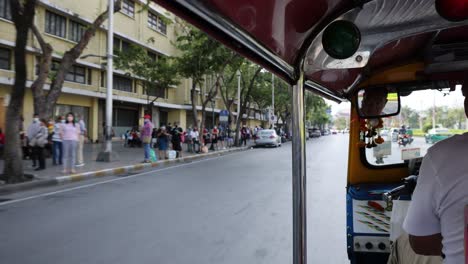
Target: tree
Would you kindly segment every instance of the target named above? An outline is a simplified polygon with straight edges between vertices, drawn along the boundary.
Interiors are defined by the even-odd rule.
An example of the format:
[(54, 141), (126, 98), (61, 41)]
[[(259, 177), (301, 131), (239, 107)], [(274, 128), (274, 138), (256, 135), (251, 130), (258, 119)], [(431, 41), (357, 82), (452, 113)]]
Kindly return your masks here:
[(164, 96), (166, 89), (172, 86), (177, 86), (180, 82), (175, 63), (173, 58), (169, 57), (159, 57), (156, 59), (150, 57), (145, 49), (139, 46), (131, 45), (129, 49), (124, 52), (118, 52), (116, 58), (115, 63), (116, 67), (127, 72), (127, 74), (132, 76), (137, 79), (137, 80), (143, 88), (143, 92), (147, 95), (147, 113), (152, 116), (152, 106), (157, 99)]
[(346, 118), (342, 117), (337, 117), (334, 121), (334, 125), (336, 129), (341, 130), (345, 129), (347, 125), (347, 121)]
[[(221, 84), (222, 74), (224, 70), (237, 55), (223, 46), (219, 43), (194, 27), (180, 21), (179, 26), (183, 32), (177, 36), (175, 44), (178, 49), (182, 51), (177, 60), (177, 67), (180, 74), (183, 77), (192, 79), (192, 85), (190, 93), (192, 112), (192, 123), (198, 126), (198, 110), (197, 112), (198, 101), (201, 104), (202, 118), (200, 125), (204, 125), (206, 113), (205, 109), (209, 102), (213, 100), (217, 94)], [(202, 86), (206, 81), (205, 77), (210, 75), (215, 77), (215, 84), (210, 87), (204, 92), (202, 92)]]
[(229, 116), (232, 123), (235, 119), (232, 111), (231, 110), (237, 97), (238, 85), (238, 79), (236, 78), (238, 71), (244, 60), (241, 56), (236, 56), (229, 65), (227, 65), (225, 69), (221, 76), (222, 80), (219, 89), (221, 97), (225, 106), (225, 108), (229, 110)]
[(19, 136), (20, 132), (21, 118), (27, 78), (26, 47), (28, 39), (28, 34), (29, 30), (33, 24), (35, 14), (36, 0), (27, 0), (23, 1), (15, 0), (9, 0), (11, 5), (12, 19), (16, 29), (16, 39), (14, 51), (15, 67), (15, 78), (11, 93), (11, 97), (6, 115), (6, 122), (8, 125), (5, 131), (5, 137), (6, 141), (4, 153), (5, 161), (4, 169), (2, 179), (9, 183), (14, 183), (24, 181), (24, 175), (22, 159), (22, 152), (20, 146), (20, 140)]
[(420, 117), (419, 113), (415, 110), (407, 106), (402, 106), (401, 110), (400, 111), (400, 115), (402, 123), (402, 124), (406, 124), (408, 126), (413, 128), (415, 127), (419, 127), (419, 121)]
[(288, 123), (291, 121), (291, 86), (282, 80), (279, 80), (275, 86), (275, 115), (279, 117), (276, 125), (278, 126), (280, 118), (285, 126), (285, 131), (289, 131)]
[[(50, 66), (52, 62), (53, 47), (48, 43), (44, 39), (35, 25), (31, 27), (33, 34), (38, 41), (42, 52), (40, 56), (40, 61), (38, 67), (38, 74), (37, 78), (33, 83), (31, 87), (34, 100), (34, 111), (42, 118), (48, 118), (52, 116), (54, 108), (60, 95), (66, 75), (70, 70), (90, 41), (102, 24), (108, 17), (108, 10), (106, 10), (97, 17), (92, 24), (87, 27), (83, 35), (78, 42), (72, 48), (65, 52), (56, 72), (50, 75)], [(115, 4), (113, 12), (118, 12), (121, 7), (121, 0), (117, 0)], [(44, 86), (49, 76), (51, 79), (50, 89), (47, 91), (44, 90)]]
[(306, 120), (310, 122), (312, 126), (317, 127), (323, 129), (324, 125), (329, 123), (330, 119), (327, 111), (330, 111), (330, 106), (328, 106), (323, 98), (314, 94), (310, 92), (306, 92), (305, 97), (305, 106)]

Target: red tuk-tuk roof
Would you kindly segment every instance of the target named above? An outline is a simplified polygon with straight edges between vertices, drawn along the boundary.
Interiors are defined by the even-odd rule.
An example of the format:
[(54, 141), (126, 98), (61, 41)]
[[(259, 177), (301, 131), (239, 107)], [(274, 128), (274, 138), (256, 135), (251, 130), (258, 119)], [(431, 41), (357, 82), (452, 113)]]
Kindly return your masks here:
[[(464, 41), (468, 41), (468, 22), (449, 22), (438, 16), (434, 6), (434, 0), (369, 0), (365, 1), (347, 0), (209, 0), (152, 0), (156, 3), (198, 27), (227, 46), (278, 75), (292, 85), (298, 80), (300, 68), (305, 70), (306, 86), (322, 96), (339, 101), (347, 98), (347, 92), (370, 74), (386, 67), (423, 59), (427, 56), (427, 50), (433, 45)], [(321, 45), (321, 33), (327, 25), (335, 20), (350, 20), (361, 30), (361, 44), (354, 57), (343, 60), (333, 59), (326, 54)]]

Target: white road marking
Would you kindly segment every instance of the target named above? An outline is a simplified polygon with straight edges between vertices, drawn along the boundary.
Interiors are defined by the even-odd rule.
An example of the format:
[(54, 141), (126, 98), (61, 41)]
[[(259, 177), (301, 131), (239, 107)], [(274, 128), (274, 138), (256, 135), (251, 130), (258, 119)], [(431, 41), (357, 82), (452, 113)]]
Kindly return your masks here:
[[(120, 178), (112, 179), (90, 184), (82, 185), (75, 187), (52, 192), (45, 193), (31, 196), (23, 198), (7, 201), (0, 203), (0, 206), (21, 202), (34, 199), (53, 195), (72, 191), (82, 189), (99, 185), (113, 182), (125, 180), (134, 178), (142, 176), (148, 174), (171, 169), (190, 165), (219, 158), (228, 155), (221, 155), (223, 156), (214, 157), (186, 163), (165, 168), (152, 170), (147, 172), (144, 172), (129, 176)], [(233, 154), (241, 153), (242, 152), (232, 153)]]

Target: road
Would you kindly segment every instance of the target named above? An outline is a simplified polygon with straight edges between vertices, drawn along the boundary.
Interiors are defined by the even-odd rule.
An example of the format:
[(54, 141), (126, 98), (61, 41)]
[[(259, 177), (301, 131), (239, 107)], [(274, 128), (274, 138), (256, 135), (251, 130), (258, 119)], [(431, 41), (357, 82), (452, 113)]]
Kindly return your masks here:
[[(77, 186), (72, 189), (66, 186), (59, 190), (11, 201), (7, 204), (0, 204), (0, 258), (2, 263), (9, 264), (49, 263), (86, 264), (98, 263), (127, 264), (131, 263), (186, 264), (230, 263), (235, 264), (292, 263), (291, 144), (285, 144), (281, 148), (255, 149), (218, 158), (121, 178), (114, 178)], [(347, 263), (345, 239), (345, 199), (348, 135), (333, 135), (307, 141), (308, 229), (308, 245), (309, 263)]]

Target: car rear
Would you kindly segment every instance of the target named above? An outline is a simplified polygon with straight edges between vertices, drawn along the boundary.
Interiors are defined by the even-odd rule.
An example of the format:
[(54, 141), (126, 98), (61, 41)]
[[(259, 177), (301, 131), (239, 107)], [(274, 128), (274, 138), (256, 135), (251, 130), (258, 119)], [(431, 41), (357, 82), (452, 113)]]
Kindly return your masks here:
[(256, 145), (259, 146), (277, 146), (281, 145), (281, 141), (279, 138), (279, 137), (274, 130), (262, 130), (257, 133), (257, 137), (258, 137), (255, 142)]

